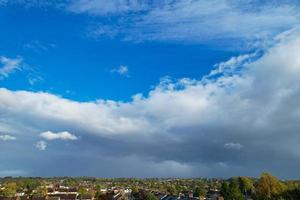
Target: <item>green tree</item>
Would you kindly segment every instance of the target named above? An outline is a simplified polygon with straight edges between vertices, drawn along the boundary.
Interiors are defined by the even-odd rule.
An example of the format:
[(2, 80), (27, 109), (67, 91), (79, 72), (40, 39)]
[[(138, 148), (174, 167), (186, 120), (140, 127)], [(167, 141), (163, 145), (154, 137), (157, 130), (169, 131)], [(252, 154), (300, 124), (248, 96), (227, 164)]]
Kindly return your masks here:
[(228, 193), (229, 191), (228, 195), (229, 194), (227, 199), (230, 200), (243, 200), (244, 198), (241, 192), (239, 187), (239, 183), (235, 180), (232, 180), (229, 185), (229, 189)]
[(11, 182), (4, 184), (4, 188), (1, 193), (3, 194), (1, 195), (8, 197), (12, 197), (16, 194), (17, 188), (17, 184), (14, 182)]
[(282, 196), (284, 200), (296, 200), (300, 199), (300, 187), (296, 187), (298, 188), (290, 188), (280, 195)]
[(196, 186), (195, 192), (198, 197), (205, 197), (207, 193), (206, 184), (205, 183), (201, 181), (197, 187)]
[(95, 194), (95, 198), (99, 198), (101, 195), (101, 186), (98, 184), (95, 189), (96, 190)]
[(247, 196), (251, 194), (254, 189), (253, 181), (249, 178), (247, 177), (239, 177), (240, 189), (243, 194)]
[(78, 189), (78, 193), (80, 197), (81, 200), (82, 198), (82, 196), (87, 194), (88, 193), (86, 188), (82, 187), (81, 187)]
[(37, 194), (43, 196), (47, 196), (48, 192), (48, 190), (45, 182), (43, 182), (43, 184), (37, 188), (36, 193)]
[(29, 179), (25, 179), (23, 182), (23, 187), (25, 190), (27, 195), (31, 195), (33, 191), (34, 190), (38, 187), (40, 183), (37, 181)]
[(147, 194), (146, 192), (145, 199), (146, 200), (158, 200), (158, 198), (153, 194), (149, 192)]
[(171, 185), (167, 187), (167, 192), (172, 195), (177, 195), (177, 191), (175, 186), (173, 185)]
[(230, 191), (229, 190), (229, 183), (224, 181), (221, 186), (221, 195), (225, 198), (223, 199), (228, 200), (229, 199), (229, 195)]
[(135, 194), (139, 192), (139, 188), (137, 186), (133, 186), (132, 189), (132, 193)]

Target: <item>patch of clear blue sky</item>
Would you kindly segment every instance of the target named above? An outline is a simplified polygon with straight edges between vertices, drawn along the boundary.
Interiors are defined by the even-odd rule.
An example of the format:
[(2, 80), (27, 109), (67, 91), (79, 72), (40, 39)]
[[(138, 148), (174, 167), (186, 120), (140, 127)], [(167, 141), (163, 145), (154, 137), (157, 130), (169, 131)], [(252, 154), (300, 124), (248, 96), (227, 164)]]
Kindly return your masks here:
[[(22, 56), (25, 63), (34, 68), (43, 79), (32, 86), (28, 82), (28, 72), (22, 72), (13, 74), (8, 78), (0, 81), (0, 86), (15, 90), (48, 91), (72, 99), (80, 101), (87, 101), (99, 99), (106, 99), (128, 101), (133, 94), (140, 93), (147, 94), (150, 88), (156, 85), (161, 77), (168, 76), (174, 79), (186, 77), (198, 79), (209, 72), (214, 64), (225, 60), (239, 52), (203, 44), (184, 43), (168, 41), (150, 41), (144, 42), (122, 41), (117, 38), (90, 38), (87, 33), (92, 20), (100, 23), (104, 18), (93, 18), (86, 15), (79, 15), (52, 8), (26, 8), (16, 5), (5, 7), (0, 7), (0, 55), (11, 57)], [(114, 68), (119, 67), (121, 65), (129, 66), (129, 78), (110, 72)], [(25, 48), (26, 44), (30, 44), (36, 40), (46, 48)], [(113, 18), (109, 23), (114, 23)]]

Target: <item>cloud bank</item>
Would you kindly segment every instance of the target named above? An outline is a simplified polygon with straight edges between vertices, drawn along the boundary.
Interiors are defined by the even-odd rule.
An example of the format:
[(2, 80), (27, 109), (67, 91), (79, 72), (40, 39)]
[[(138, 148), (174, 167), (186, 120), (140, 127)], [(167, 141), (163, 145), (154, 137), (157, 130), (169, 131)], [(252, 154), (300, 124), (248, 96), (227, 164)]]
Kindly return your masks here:
[[(165, 174), (171, 176), (204, 176), (257, 175), (265, 169), (283, 177), (294, 177), (298, 175), (300, 153), (299, 144), (300, 94), (299, 80), (300, 74), (300, 31), (296, 29), (277, 36), (273, 44), (261, 53), (242, 55), (216, 65), (212, 76), (206, 76), (199, 80), (185, 78), (175, 81), (164, 79), (145, 96), (136, 93), (129, 102), (120, 102), (108, 100), (99, 100), (88, 102), (78, 102), (44, 92), (12, 91), (4, 88), (0, 90), (0, 128), (18, 136), (18, 142), (29, 148), (35, 141), (37, 148), (47, 153), (47, 160), (41, 157), (41, 161), (32, 161), (37, 169), (34, 173), (39, 174), (45, 166), (51, 168), (51, 160), (55, 160), (65, 167), (73, 163), (80, 163), (90, 162), (89, 166), (77, 164), (73, 172), (49, 170), (49, 176), (61, 173), (74, 175), (82, 173), (82, 167), (85, 167), (86, 175), (121, 176), (123, 172), (113, 173), (122, 166), (127, 170), (126, 176), (157, 176)], [(59, 139), (64, 140), (80, 137), (80, 143), (62, 143), (52, 144), (54, 148), (48, 149), (46, 141), (39, 141), (40, 137), (49, 140)], [(149, 169), (148, 163), (156, 167)], [(145, 170), (151, 170), (145, 174)]]

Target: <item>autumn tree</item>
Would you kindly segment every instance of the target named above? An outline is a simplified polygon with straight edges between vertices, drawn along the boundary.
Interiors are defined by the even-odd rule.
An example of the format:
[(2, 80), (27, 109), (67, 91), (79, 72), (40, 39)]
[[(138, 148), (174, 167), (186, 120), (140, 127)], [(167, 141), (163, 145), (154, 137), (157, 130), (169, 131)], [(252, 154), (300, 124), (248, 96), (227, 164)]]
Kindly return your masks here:
[(277, 197), (286, 190), (286, 186), (275, 177), (269, 173), (263, 173), (260, 178), (256, 184), (255, 191), (256, 189), (256, 195), (257, 199), (262, 200), (269, 200), (273, 199)]

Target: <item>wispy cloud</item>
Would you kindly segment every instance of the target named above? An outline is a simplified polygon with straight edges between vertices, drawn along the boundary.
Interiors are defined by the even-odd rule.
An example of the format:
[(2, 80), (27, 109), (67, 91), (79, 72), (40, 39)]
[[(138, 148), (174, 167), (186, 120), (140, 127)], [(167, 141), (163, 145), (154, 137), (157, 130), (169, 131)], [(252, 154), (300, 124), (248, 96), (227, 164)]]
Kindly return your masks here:
[[(91, 24), (101, 24), (88, 32), (90, 37), (117, 37), (127, 41), (172, 41), (206, 43), (212, 43), (220, 45), (239, 46), (250, 48), (265, 45), (273, 36), (298, 25), (300, 21), (300, 6), (299, 2), (294, 0), (264, 1), (249, 0), (245, 1), (221, 0), (205, 0), (199, 1), (193, 0), (155, 1), (139, 0), (63, 0), (49, 1), (43, 0), (37, 1), (33, 0), (29, 1), (20, 0), (16, 1), (8, 1), (2, 0), (3, 5), (16, 3), (28, 6), (50, 6), (70, 12), (78, 14), (85, 14), (93, 16), (91, 19)], [(102, 19), (107, 19), (113, 15), (114, 21)], [(38, 43), (34, 45), (38, 47), (44, 49)]]
[(56, 133), (49, 131), (44, 132), (40, 133), (40, 136), (45, 139), (48, 140), (77, 140), (78, 138), (78, 137), (66, 131), (62, 132), (58, 132)]
[(224, 148), (229, 149), (235, 150), (239, 150), (243, 148), (243, 147), (244, 146), (239, 143), (233, 143), (232, 142), (224, 144)]
[(56, 44), (52, 43), (48, 44), (42, 43), (42, 42), (38, 40), (34, 40), (30, 42), (23, 45), (23, 48), (27, 50), (32, 50), (38, 53), (44, 52), (54, 48), (56, 47)]
[(253, 53), (245, 54), (237, 56), (232, 57), (228, 60), (214, 65), (215, 69), (211, 70), (211, 71), (208, 76), (205, 76), (205, 78), (211, 78), (214, 76), (227, 74), (225, 75), (231, 75), (238, 72), (240, 70), (247, 64), (249, 64), (255, 60), (258, 59), (261, 54), (262, 53), (256, 52)]
[(128, 12), (133, 12), (140, 11), (145, 9), (147, 5), (143, 0), (109, 0), (111, 1), (103, 0), (79, 0), (75, 1), (72, 1), (67, 7), (67, 9), (73, 12), (78, 13), (86, 13), (84, 12), (94, 15), (113, 15), (120, 14)]
[(11, 74), (19, 70), (19, 71), (22, 70), (22, 59), (21, 57), (13, 58), (9, 58), (4, 56), (0, 56), (0, 79), (6, 78)]
[(0, 140), (5, 141), (17, 140), (16, 139), (16, 137), (9, 135), (0, 135)]
[(14, 1), (8, 0), (0, 0), (0, 6), (19, 5), (23, 5), (28, 8), (33, 7), (47, 7), (51, 6), (53, 7), (60, 8), (65, 7), (68, 2), (70, 2), (70, 0), (50, 0), (52, 1), (46, 0), (12, 0)]
[[(262, 2), (253, 0), (247, 1), (217, 0), (205, 0), (201, 1), (189, 0), (161, 1), (147, 1), (127, 0), (121, 1), (117, 0), (107, 1), (95, 1), (82, 0), (71, 2), (67, 8), (73, 12), (78, 13), (86, 13), (94, 16), (98, 16), (99, 21), (108, 14), (116, 15), (118, 20), (112, 24), (102, 24), (90, 31), (89, 35), (93, 37), (117, 37), (127, 41), (173, 41), (178, 42), (211, 43), (217, 45), (239, 48), (247, 48), (251, 49), (263, 46), (269, 43), (272, 37), (299, 24), (300, 20), (300, 4), (293, 0), (281, 1), (266, 1)], [(93, 23), (97, 21), (97, 17), (95, 17)], [(135, 12), (142, 10), (144, 12)], [(124, 11), (127, 15), (123, 15)]]
[(123, 65), (122, 65), (117, 68), (112, 69), (111, 71), (112, 73), (116, 73), (123, 76), (129, 77), (129, 70), (127, 66)]
[(28, 83), (32, 86), (39, 82), (45, 80), (41, 77), (43, 76), (38, 75), (38, 73), (34, 71), (33, 71), (27, 76), (28, 80)]
[(38, 141), (35, 146), (37, 149), (42, 151), (46, 150), (47, 146), (47, 143), (44, 141)]

